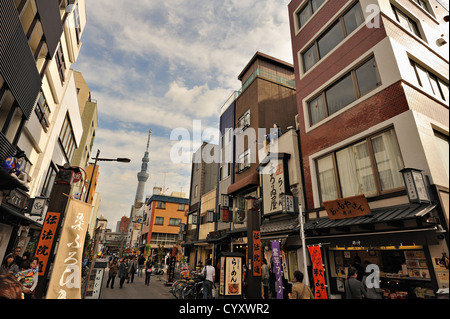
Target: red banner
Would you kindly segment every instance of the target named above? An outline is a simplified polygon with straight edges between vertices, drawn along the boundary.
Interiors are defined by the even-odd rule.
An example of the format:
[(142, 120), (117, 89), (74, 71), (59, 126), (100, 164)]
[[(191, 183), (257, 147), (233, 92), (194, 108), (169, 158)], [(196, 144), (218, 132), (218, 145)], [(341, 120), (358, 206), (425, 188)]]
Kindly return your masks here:
[(320, 246), (309, 246), (308, 249), (310, 254), (312, 265), (313, 273), (314, 287), (314, 291), (315, 299), (328, 299), (327, 294), (325, 283), (325, 277), (322, 258)]

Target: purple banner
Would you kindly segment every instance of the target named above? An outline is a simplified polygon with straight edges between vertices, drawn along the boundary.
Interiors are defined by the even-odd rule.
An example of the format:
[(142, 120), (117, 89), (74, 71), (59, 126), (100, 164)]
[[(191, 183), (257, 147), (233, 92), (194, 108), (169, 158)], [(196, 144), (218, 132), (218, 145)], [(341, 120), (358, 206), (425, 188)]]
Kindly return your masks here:
[(272, 254), (273, 268), (275, 273), (276, 279), (276, 287), (277, 299), (283, 299), (283, 292), (282, 271), (281, 257), (280, 246), (280, 242), (278, 241), (272, 241), (271, 244), (272, 250)]

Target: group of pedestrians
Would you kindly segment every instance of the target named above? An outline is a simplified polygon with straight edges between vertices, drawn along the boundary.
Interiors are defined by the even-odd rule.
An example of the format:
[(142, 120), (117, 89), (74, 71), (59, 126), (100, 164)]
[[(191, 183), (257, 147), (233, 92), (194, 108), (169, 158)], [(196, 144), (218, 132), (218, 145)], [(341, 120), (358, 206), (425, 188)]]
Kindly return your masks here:
[(30, 258), (30, 254), (26, 252), (20, 257), (21, 247), (16, 247), (10, 254), (6, 255), (0, 267), (0, 298), (13, 299), (33, 299), (38, 280), (38, 271), (39, 261), (37, 257)]
[(119, 278), (119, 285), (121, 289), (126, 280), (127, 283), (133, 283), (136, 273), (138, 277), (143, 277), (143, 273), (145, 273), (145, 285), (149, 285), (152, 272), (153, 263), (150, 257), (146, 260), (143, 254), (140, 254), (138, 258), (136, 255), (126, 256), (120, 259), (120, 261), (118, 257), (113, 256), (108, 266), (109, 268), (109, 274), (106, 287), (107, 289), (111, 283), (111, 290), (114, 286), (115, 277), (118, 276)]

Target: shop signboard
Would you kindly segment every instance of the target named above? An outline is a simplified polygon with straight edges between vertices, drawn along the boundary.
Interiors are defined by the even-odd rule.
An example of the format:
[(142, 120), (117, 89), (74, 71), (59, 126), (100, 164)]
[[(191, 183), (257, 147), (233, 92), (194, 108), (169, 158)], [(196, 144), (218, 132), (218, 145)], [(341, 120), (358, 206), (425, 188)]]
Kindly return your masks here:
[(225, 253), (221, 258), (220, 275), (220, 279), (219, 294), (223, 295), (227, 298), (242, 298), (242, 277), (243, 255), (232, 253)]
[[(57, 252), (46, 295), (48, 299), (81, 299), (81, 278), (83, 250), (88, 226), (92, 208), (90, 204), (71, 198), (69, 202), (65, 217), (64, 224), (61, 231), (61, 235)], [(96, 276), (95, 271), (92, 275)]]
[(412, 203), (417, 203), (424, 202), (429, 203), (430, 199), (425, 184), (423, 175), (421, 170), (406, 168), (401, 170), (402, 173), (409, 200)]
[(262, 275), (261, 264), (261, 240), (260, 231), (253, 231), (253, 243), (252, 241), (253, 249), (253, 276), (260, 276)]
[(272, 158), (260, 171), (262, 183), (264, 216), (265, 215), (284, 212), (285, 204), (283, 201), (285, 199), (284, 195), (286, 194), (286, 182), (287, 180), (285, 176), (284, 162), (283, 159), (276, 158)]
[(366, 215), (370, 213), (370, 208), (368, 204), (367, 200), (364, 195), (358, 195), (356, 196), (348, 197), (330, 201), (326, 201), (323, 203), (328, 215), (329, 219), (343, 219), (356, 217)]
[(39, 276), (46, 274), (46, 270), (48, 265), (49, 254), (55, 241), (55, 236), (58, 226), (61, 213), (55, 212), (47, 212), (42, 228), (37, 247), (36, 251), (35, 256), (39, 258)]
[(283, 292), (282, 271), (282, 265), (280, 251), (280, 242), (278, 241), (272, 241), (271, 245), (272, 249), (272, 258), (275, 275), (276, 283), (276, 289), (277, 299), (283, 299)]
[(322, 257), (321, 250), (321, 246), (317, 245), (309, 246), (308, 249), (310, 254), (312, 266), (314, 285), (314, 295), (315, 299), (328, 299), (325, 281), (325, 276)]

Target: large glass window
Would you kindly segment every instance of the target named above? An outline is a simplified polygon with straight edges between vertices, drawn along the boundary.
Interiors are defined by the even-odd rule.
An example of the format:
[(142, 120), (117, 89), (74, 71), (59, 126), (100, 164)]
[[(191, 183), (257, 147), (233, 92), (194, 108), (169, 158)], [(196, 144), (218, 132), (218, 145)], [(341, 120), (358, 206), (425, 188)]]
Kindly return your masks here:
[(319, 39), (318, 42), (319, 54), (320, 58), (322, 58), (326, 55), (333, 49), (343, 40), (344, 36), (342, 32), (342, 27), (339, 21), (338, 21), (332, 25)]
[(364, 23), (364, 17), (359, 2), (358, 2), (336, 20), (328, 29), (321, 34), (311, 47), (309, 47), (302, 54), (304, 72), (307, 71), (321, 59), (322, 59), (331, 51), (343, 41), (345, 37), (346, 37), (359, 27), (360, 25)]
[(435, 96), (448, 102), (449, 100), (449, 85), (440, 78), (433, 73), (429, 71), (425, 68), (419, 65), (414, 61), (410, 60), (411, 65), (414, 69), (416, 76), (417, 82), (426, 92)]
[(311, 17), (320, 7), (325, 1), (326, 0), (309, 0), (305, 6), (301, 9), (297, 15), (298, 16), (299, 28), (300, 28), (306, 24), (306, 23)]
[(70, 120), (68, 115), (67, 114), (61, 130), (59, 137), (61, 146), (64, 151), (67, 158), (67, 160), (70, 164), (71, 161), (76, 148), (74, 135)]
[(410, 17), (398, 8), (392, 4), (392, 8), (394, 12), (396, 19), (403, 27), (420, 38), (422, 38), (421, 34), (419, 30), (417, 22), (415, 21)]
[(449, 154), (449, 137), (443, 134), (436, 131), (433, 133), (435, 134), (435, 138), (440, 154), (439, 154), (442, 160), (447, 177), (449, 177), (449, 161), (450, 163)]
[(382, 194), (403, 187), (403, 182), (400, 170), (404, 167), (394, 130), (392, 129), (385, 132), (371, 136), (363, 140), (325, 156), (317, 160), (318, 177), (320, 193), (322, 202), (339, 198), (343, 198), (363, 194), (368, 197)]
[(313, 125), (326, 117), (335, 113), (346, 106), (369, 92), (380, 85), (381, 83), (374, 57), (371, 58), (342, 77), (334, 82), (331, 86), (327, 88), (317, 96), (308, 102), (309, 108), (311, 125)]
[(355, 91), (351, 74), (348, 74), (331, 87), (325, 91), (328, 108), (329, 116), (352, 102), (356, 99)]

